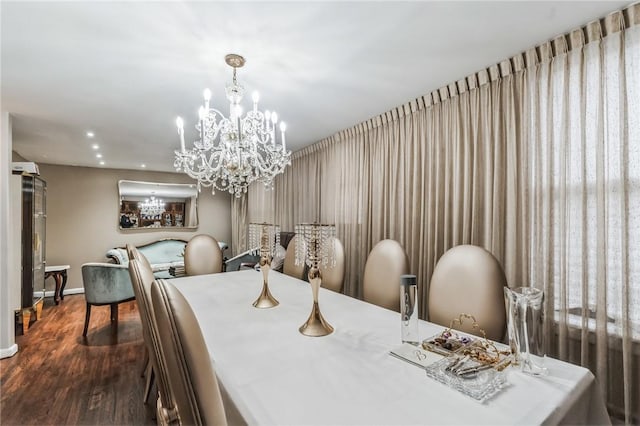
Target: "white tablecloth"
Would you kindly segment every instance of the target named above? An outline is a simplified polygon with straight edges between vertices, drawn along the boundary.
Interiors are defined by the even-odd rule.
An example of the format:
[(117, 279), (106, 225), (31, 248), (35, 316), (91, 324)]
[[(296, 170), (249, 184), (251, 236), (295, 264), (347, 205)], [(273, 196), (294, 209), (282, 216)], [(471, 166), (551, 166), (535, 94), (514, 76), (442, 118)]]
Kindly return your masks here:
[[(593, 376), (587, 369), (548, 358), (549, 377), (536, 378), (525, 375), (511, 367), (507, 369), (509, 386), (490, 401), (480, 403), (427, 377), (423, 370), (389, 355), (389, 351), (401, 344), (399, 314), (322, 288), (319, 301), (323, 315), (336, 330), (330, 335), (318, 338), (302, 336), (298, 330), (310, 313), (312, 297), (309, 284), (276, 272), (270, 272), (270, 289), (281, 305), (270, 309), (257, 309), (252, 306), (262, 287), (262, 274), (251, 270), (173, 279), (172, 283), (184, 294), (197, 316), (219, 380), (243, 419), (250, 424), (278, 425), (465, 424), (505, 424), (610, 423)], [(442, 327), (421, 320), (420, 335), (424, 339), (441, 331)]]

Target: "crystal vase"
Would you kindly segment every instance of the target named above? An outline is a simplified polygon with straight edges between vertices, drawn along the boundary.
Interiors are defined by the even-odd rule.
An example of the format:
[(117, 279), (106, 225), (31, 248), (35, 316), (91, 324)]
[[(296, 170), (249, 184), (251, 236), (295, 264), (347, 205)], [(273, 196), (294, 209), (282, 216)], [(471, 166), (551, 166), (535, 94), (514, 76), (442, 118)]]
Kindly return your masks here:
[(512, 289), (505, 287), (504, 291), (507, 316), (508, 337), (514, 364), (519, 365), (523, 372), (533, 375), (547, 375), (547, 370), (544, 366), (545, 356), (544, 352), (543, 325), (543, 303), (544, 295), (541, 290), (528, 287), (520, 287)]

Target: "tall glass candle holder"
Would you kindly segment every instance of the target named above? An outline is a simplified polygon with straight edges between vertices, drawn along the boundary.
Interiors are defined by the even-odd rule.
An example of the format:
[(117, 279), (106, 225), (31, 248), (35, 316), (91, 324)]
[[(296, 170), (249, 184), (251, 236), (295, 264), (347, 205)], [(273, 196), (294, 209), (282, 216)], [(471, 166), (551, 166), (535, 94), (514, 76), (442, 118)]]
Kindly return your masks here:
[(249, 247), (253, 248), (255, 253), (259, 251), (260, 257), (260, 266), (263, 277), (263, 286), (262, 291), (258, 298), (253, 302), (253, 306), (257, 308), (271, 308), (277, 306), (279, 303), (270, 293), (268, 285), (268, 276), (271, 269), (271, 262), (273, 255), (276, 251), (276, 247), (280, 242), (280, 226), (268, 223), (249, 223)]
[(321, 313), (318, 302), (318, 294), (322, 279), (319, 267), (324, 267), (333, 266), (336, 260), (331, 240), (336, 234), (335, 225), (315, 224), (300, 224), (295, 226), (295, 232), (298, 237), (298, 242), (296, 248), (296, 264), (299, 265), (305, 263), (309, 266), (308, 278), (311, 285), (313, 300), (312, 310), (307, 320), (299, 329), (300, 333), (307, 336), (318, 337), (328, 335), (334, 331), (333, 327), (324, 319)]

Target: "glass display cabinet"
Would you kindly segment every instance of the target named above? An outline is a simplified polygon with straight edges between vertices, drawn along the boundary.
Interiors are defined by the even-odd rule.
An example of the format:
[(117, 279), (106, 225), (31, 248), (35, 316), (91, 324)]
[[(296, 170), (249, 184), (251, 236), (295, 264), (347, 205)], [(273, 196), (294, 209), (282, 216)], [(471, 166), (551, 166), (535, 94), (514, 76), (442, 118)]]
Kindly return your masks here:
[(39, 177), (25, 174), (21, 176), (22, 186), (22, 260), (21, 301), (22, 310), (23, 332), (28, 330), (31, 313), (35, 310), (37, 319), (39, 319), (43, 303), (46, 259), (45, 243), (46, 233), (46, 182)]

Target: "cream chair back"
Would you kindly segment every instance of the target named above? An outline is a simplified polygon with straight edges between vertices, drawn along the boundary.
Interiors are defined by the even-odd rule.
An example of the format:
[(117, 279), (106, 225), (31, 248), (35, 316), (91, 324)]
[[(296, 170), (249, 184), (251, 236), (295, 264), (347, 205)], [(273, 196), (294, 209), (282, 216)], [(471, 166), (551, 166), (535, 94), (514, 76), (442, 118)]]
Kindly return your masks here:
[[(159, 340), (158, 327), (156, 322), (151, 299), (151, 286), (154, 280), (154, 276), (152, 271), (143, 255), (139, 253), (131, 257), (129, 264), (129, 271), (134, 290), (143, 328), (143, 336), (148, 351), (149, 357), (155, 376), (159, 394), (157, 410), (158, 418), (164, 424), (168, 424), (177, 418), (173, 400), (173, 395), (169, 383), (166, 363)], [(139, 260), (138, 255), (144, 260)]]
[(146, 381), (143, 400), (147, 402), (150, 394), (157, 369), (153, 339), (150, 329), (149, 311), (150, 307), (144, 298), (142, 290), (141, 274), (148, 271), (150, 274), (149, 286), (153, 279), (153, 274), (151, 266), (146, 257), (133, 245), (127, 243), (126, 248), (129, 261), (136, 260), (139, 264), (136, 269), (139, 273), (133, 273), (131, 264), (128, 267), (131, 281), (136, 298), (136, 302), (141, 319), (143, 339), (145, 342), (145, 353), (147, 361), (145, 368), (145, 373)]
[(168, 377), (174, 396), (180, 423), (190, 425), (226, 425), (227, 423), (220, 390), (209, 353), (197, 320), (190, 306), (182, 294), (169, 282), (162, 280), (156, 280), (151, 289), (152, 301), (158, 326), (160, 342), (168, 367)]
[(367, 259), (364, 273), (363, 282), (364, 300), (391, 310), (400, 311), (400, 276), (408, 272), (408, 259), (403, 247), (396, 241), (387, 239), (381, 241), (374, 246)]
[(303, 275), (305, 268), (305, 264), (303, 263), (299, 265), (295, 264), (296, 255), (296, 250), (297, 244), (301, 244), (299, 235), (295, 235), (290, 241), (287, 247), (286, 252), (283, 268), (283, 273), (296, 278), (300, 279), (304, 279)]
[[(429, 321), (445, 326), (449, 326), (452, 320), (462, 313), (473, 315), (489, 339), (498, 341), (502, 340), (505, 333), (506, 318), (503, 288), (506, 284), (506, 277), (500, 264), (492, 254), (483, 248), (471, 245), (461, 245), (452, 248), (443, 254), (437, 263), (430, 282), (428, 302)], [(469, 333), (480, 335), (478, 331), (471, 328), (471, 322), (467, 321), (456, 328)]]
[(329, 243), (333, 245), (333, 251), (335, 259), (335, 265), (324, 267), (319, 267), (322, 275), (322, 287), (329, 289), (336, 292), (342, 292), (345, 272), (345, 257), (343, 245), (338, 238), (332, 238)]
[(126, 250), (130, 261), (131, 260), (138, 260), (141, 264), (142, 267), (151, 271), (152, 271), (151, 265), (146, 256), (141, 253), (136, 247), (130, 244), (126, 244)]
[(185, 248), (184, 262), (185, 266), (185, 273), (190, 276), (217, 273), (222, 271), (223, 256), (219, 245), (216, 239), (208, 235), (201, 234), (193, 237), (187, 244)]

